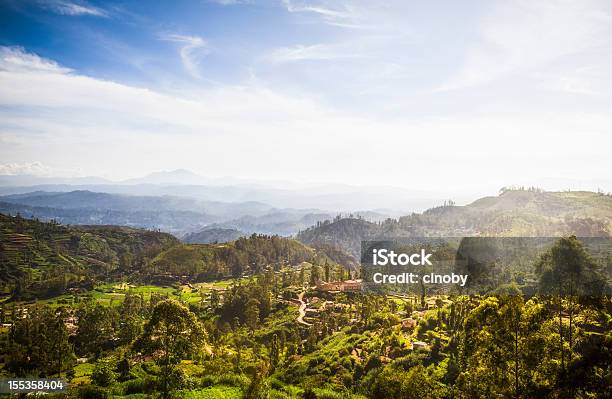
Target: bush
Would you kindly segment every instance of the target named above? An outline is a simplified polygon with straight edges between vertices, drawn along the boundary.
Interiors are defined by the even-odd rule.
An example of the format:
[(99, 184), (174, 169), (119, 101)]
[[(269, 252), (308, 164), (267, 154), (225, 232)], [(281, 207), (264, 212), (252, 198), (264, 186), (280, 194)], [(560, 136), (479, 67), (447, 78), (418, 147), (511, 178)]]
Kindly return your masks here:
[(91, 385), (82, 387), (79, 391), (79, 398), (84, 399), (107, 399), (108, 395), (105, 389)]
[(249, 399), (268, 399), (270, 395), (270, 388), (268, 383), (261, 374), (256, 373), (253, 377), (250, 383), (244, 392), (244, 398)]
[(216, 377), (209, 375), (205, 376), (200, 379), (200, 386), (204, 388), (209, 387), (213, 387), (211, 386), (217, 385), (217, 381), (218, 381)]
[(172, 371), (169, 377), (169, 384), (172, 389), (191, 389), (195, 387), (194, 381), (182, 370), (177, 368)]
[(316, 392), (316, 398), (319, 399), (344, 399), (350, 397), (350, 394), (348, 394), (327, 389), (317, 389)]
[(114, 371), (112, 366), (107, 362), (98, 362), (95, 367), (92, 373), (91, 378), (94, 383), (99, 386), (106, 387), (112, 384), (116, 380), (116, 375)]
[(281, 390), (284, 388), (285, 384), (281, 381), (276, 378), (272, 377), (268, 379), (268, 381), (270, 388), (277, 390)]
[(291, 398), (293, 397), (288, 394), (287, 393), (276, 390), (271, 390), (270, 392), (269, 399), (293, 399)]
[(131, 380), (127, 381), (123, 384), (124, 390), (124, 395), (136, 394), (143, 393), (150, 393), (155, 391), (157, 386), (156, 382), (153, 378), (149, 377), (144, 378)]
[(317, 399), (317, 396), (314, 391), (310, 388), (306, 388), (303, 393), (302, 397), (304, 398), (302, 399)]
[(217, 384), (222, 385), (232, 386), (239, 387), (246, 387), (250, 384), (250, 380), (247, 376), (240, 374), (226, 373), (228, 374), (223, 374), (217, 377)]

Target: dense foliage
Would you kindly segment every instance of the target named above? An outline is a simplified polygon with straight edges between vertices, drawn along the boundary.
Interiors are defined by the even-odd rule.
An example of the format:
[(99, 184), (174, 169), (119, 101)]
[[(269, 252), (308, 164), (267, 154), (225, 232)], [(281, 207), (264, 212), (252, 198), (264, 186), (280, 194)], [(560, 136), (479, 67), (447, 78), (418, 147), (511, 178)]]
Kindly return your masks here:
[[(73, 234), (97, 244), (87, 246), (102, 261), (116, 266), (107, 273), (111, 282), (32, 303), (6, 294), (0, 304), (0, 375), (8, 376), (62, 377), (70, 382), (69, 398), (138, 398), (156, 396), (190, 398), (413, 398), (444, 399), (505, 398), (608, 398), (612, 380), (612, 299), (607, 295), (584, 295), (584, 282), (601, 281), (601, 266), (575, 236), (564, 237), (529, 262), (543, 295), (523, 296), (515, 285), (490, 295), (371, 295), (360, 292), (323, 291), (315, 287), (317, 282), (349, 279), (349, 272), (334, 261), (340, 254), (328, 255), (291, 240), (257, 235), (220, 245), (172, 245), (151, 256), (137, 256), (125, 264), (150, 276), (184, 274), (188, 277), (171, 279), (169, 285), (142, 285), (135, 275), (123, 274), (120, 258), (101, 258), (102, 254), (116, 254), (116, 248), (146, 248), (135, 243), (157, 233), (109, 228), (75, 230), (51, 224), (47, 226), (19, 220), (9, 220), (11, 228), (25, 222), (19, 233), (33, 238), (26, 248), (47, 248), (60, 234)], [(63, 244), (56, 246), (60, 255), (78, 263), (84, 256)]]

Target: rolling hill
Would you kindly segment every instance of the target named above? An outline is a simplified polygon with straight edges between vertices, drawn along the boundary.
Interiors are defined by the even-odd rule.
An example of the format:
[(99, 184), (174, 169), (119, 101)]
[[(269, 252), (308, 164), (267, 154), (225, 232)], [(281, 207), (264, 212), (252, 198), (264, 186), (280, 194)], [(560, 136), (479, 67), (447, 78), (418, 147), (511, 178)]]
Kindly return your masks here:
[(217, 279), (246, 276), (272, 269), (277, 270), (307, 262), (319, 265), (328, 265), (339, 270), (354, 265), (342, 263), (344, 259), (332, 250), (328, 256), (325, 250), (311, 248), (295, 240), (276, 236), (253, 234), (247, 237), (237, 237), (233, 242), (222, 244), (182, 244), (171, 234), (119, 226), (64, 226), (54, 222), (45, 222), (0, 214), (0, 297), (9, 295), (26, 300), (56, 296), (75, 290), (90, 290), (96, 281), (124, 281), (152, 283), (165, 285), (181, 281), (213, 281)]
[(358, 218), (339, 218), (321, 223), (299, 233), (296, 238), (308, 245), (330, 245), (343, 250), (357, 257), (359, 254), (361, 241), (381, 238), (431, 236), (554, 236), (573, 234), (580, 236), (609, 236), (612, 232), (612, 195), (584, 191), (576, 192), (545, 192), (533, 189), (529, 190), (502, 190), (498, 196), (485, 197), (464, 206), (447, 205), (432, 208), (422, 213), (416, 213), (374, 224)]
[(233, 241), (248, 234), (238, 230), (229, 228), (209, 227), (197, 232), (187, 234), (181, 238), (184, 243), (197, 244), (220, 243)]
[(143, 268), (146, 263), (163, 251), (178, 244), (178, 240), (170, 234), (115, 226), (90, 226), (66, 227), (53, 222), (48, 223), (0, 214), (0, 293), (7, 294), (22, 298), (39, 298), (57, 295), (65, 292), (70, 288), (90, 288), (95, 280), (109, 278), (109, 276), (136, 273)]

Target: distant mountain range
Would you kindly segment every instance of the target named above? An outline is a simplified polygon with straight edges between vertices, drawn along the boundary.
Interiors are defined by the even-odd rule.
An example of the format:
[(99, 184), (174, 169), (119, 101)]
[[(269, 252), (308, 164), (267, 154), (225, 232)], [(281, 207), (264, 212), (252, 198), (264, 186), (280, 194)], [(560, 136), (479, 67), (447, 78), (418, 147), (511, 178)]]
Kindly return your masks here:
[(386, 187), (361, 187), (338, 184), (298, 185), (293, 183), (280, 181), (260, 182), (229, 178), (207, 178), (186, 170), (180, 169), (175, 171), (155, 172), (143, 177), (117, 181), (111, 181), (103, 178), (93, 177), (66, 178), (42, 177), (28, 175), (12, 176), (0, 176), (0, 195), (21, 194), (35, 191), (56, 192), (85, 191), (114, 194), (156, 196), (170, 196), (187, 197), (206, 201), (231, 202), (261, 202), (275, 208), (315, 209), (333, 213), (338, 212), (350, 212), (361, 209), (372, 210), (381, 213), (397, 216), (410, 211), (424, 210), (436, 203), (441, 203), (445, 198), (440, 194), (410, 191), (402, 188)]
[[(184, 197), (170, 196), (134, 196), (77, 190), (69, 192), (53, 192), (37, 191), (28, 193), (0, 196), (0, 212), (13, 215), (18, 213), (25, 217), (36, 218), (46, 221), (53, 219), (63, 224), (120, 225), (166, 231), (179, 236), (204, 230), (203, 235), (190, 235), (190, 242), (204, 242), (221, 241), (221, 236), (207, 237), (211, 228), (237, 230), (229, 238), (234, 239), (242, 235), (257, 233), (284, 235), (292, 235), (318, 222), (331, 218), (333, 214), (314, 209), (279, 209), (256, 201), (231, 203), (207, 201)], [(387, 216), (371, 212), (363, 212), (372, 220), (380, 220)]]
[(505, 190), (499, 196), (482, 198), (465, 206), (446, 205), (432, 208), (422, 213), (416, 213), (380, 223), (374, 223), (358, 218), (338, 218), (320, 223), (298, 234), (297, 238), (308, 246), (331, 246), (342, 250), (358, 258), (362, 240), (389, 239), (405, 237), (453, 236), (556, 236), (573, 234), (579, 236), (608, 236), (612, 234), (612, 196), (608, 194), (580, 191), (576, 192), (545, 192), (538, 190)]
[[(94, 177), (65, 178), (30, 176), (0, 176), (0, 212), (47, 220), (53, 219), (64, 224), (114, 224), (165, 231), (180, 236), (204, 230), (202, 242), (208, 242), (211, 228), (237, 230), (229, 237), (236, 237), (240, 234), (262, 233), (267, 234), (292, 235), (318, 222), (331, 218), (340, 213), (354, 213), (358, 209), (380, 209), (358, 212), (366, 219), (376, 221), (392, 216), (399, 216), (405, 212), (386, 209), (385, 205), (424, 207), (431, 205), (432, 200), (415, 200), (411, 203), (400, 201), (407, 194), (399, 191), (392, 195), (369, 188), (369, 193), (365, 189), (340, 185), (296, 186), (286, 182), (269, 182), (265, 184), (229, 178), (217, 179), (207, 178), (183, 169), (155, 173), (143, 177), (117, 181)], [(392, 198), (392, 201), (381, 201), (381, 198)], [(198, 240), (195, 234), (191, 239)]]

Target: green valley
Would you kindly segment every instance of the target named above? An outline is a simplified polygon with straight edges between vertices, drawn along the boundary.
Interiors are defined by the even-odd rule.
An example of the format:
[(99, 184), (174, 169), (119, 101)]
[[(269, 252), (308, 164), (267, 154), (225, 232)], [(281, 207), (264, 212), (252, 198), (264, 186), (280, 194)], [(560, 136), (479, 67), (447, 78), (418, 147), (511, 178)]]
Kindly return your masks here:
[[(0, 376), (57, 377), (69, 382), (67, 394), (47, 395), (75, 398), (354, 398), (461, 399), (484, 398), (607, 398), (612, 376), (612, 302), (609, 295), (583, 295), (577, 283), (570, 292), (554, 288), (570, 263), (576, 279), (593, 273), (606, 276), (609, 285), (610, 257), (594, 257), (587, 245), (568, 233), (580, 225), (591, 235), (609, 233), (609, 197), (591, 193), (545, 193), (517, 190), (477, 201), (465, 207), (447, 206), (380, 223), (370, 223), (358, 218), (338, 218), (300, 233), (299, 240), (255, 234), (224, 243), (186, 244), (166, 233), (113, 226), (68, 226), (0, 215), (1, 300), (0, 305)], [(526, 225), (559, 236), (548, 248), (520, 257), (520, 265), (504, 274), (501, 285), (488, 295), (414, 292), (375, 294), (361, 289), (360, 268), (351, 253), (355, 240), (393, 233), (398, 235), (458, 233), (518, 235)], [(485, 266), (500, 270), (500, 257)], [(552, 292), (546, 295), (534, 294), (533, 287)]]

